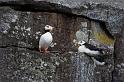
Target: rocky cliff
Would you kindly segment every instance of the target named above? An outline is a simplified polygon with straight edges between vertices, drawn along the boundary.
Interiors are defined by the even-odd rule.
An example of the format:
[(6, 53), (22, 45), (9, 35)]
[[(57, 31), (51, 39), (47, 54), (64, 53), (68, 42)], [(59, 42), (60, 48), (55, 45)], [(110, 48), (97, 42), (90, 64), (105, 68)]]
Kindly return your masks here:
[[(124, 75), (123, 74), (123, 34), (123, 2), (122, 0), (117, 1), (113, 0), (106, 1), (104, 0), (99, 1), (95, 0), (64, 0), (0, 0), (0, 53), (0, 64), (1, 62), (0, 71), (0, 81), (3, 82), (59, 82), (57, 81), (66, 82), (119, 82), (123, 82)], [(84, 55), (77, 53), (77, 47), (74, 46), (73, 40), (79, 38), (84, 39), (84, 34), (86, 40), (90, 42), (91, 44), (95, 44), (91, 41), (88, 40), (91, 39), (100, 44), (95, 45), (99, 46), (103, 45), (108, 47), (107, 48), (112, 51), (107, 57), (105, 61), (109, 64), (105, 66), (99, 66), (95, 67), (92, 60), (88, 57)], [(43, 28), (47, 23), (57, 28), (53, 30), (54, 42), (58, 44), (48, 50), (52, 51), (48, 54), (39, 53), (38, 48), (38, 42), (39, 38), (44, 32)], [(86, 28), (81, 28), (81, 22), (87, 22)], [(114, 53), (113, 55), (113, 48), (108, 48), (113, 46), (115, 40)], [(81, 35), (76, 35), (76, 33), (81, 31)]]

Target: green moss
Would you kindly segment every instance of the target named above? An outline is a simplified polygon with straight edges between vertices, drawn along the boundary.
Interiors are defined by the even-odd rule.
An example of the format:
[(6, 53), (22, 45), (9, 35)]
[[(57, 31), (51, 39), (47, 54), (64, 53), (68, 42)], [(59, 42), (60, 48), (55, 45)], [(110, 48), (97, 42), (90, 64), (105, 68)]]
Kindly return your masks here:
[(114, 44), (114, 40), (106, 35), (106, 34), (98, 32), (97, 33), (93, 33), (95, 34), (95, 38), (99, 41), (104, 44), (111, 45), (112, 45)]

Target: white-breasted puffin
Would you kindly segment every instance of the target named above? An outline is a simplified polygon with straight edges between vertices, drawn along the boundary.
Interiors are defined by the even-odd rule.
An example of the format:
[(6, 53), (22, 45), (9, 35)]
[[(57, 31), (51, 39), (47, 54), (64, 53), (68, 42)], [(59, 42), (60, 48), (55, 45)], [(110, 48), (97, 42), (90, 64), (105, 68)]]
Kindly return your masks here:
[(87, 43), (86, 42), (82, 40), (83, 41), (79, 41), (78, 44), (80, 45), (78, 49), (78, 52), (82, 52), (83, 53), (88, 54), (88, 56), (92, 56), (91, 57), (96, 64), (99, 65), (103, 65), (107, 64), (105, 63), (103, 58), (102, 55), (99, 55), (104, 53), (102, 49), (98, 48), (97, 47)]
[(42, 51), (46, 53), (47, 52), (49, 51), (47, 51), (48, 49), (48, 48), (51, 44), (53, 40), (53, 38), (51, 32), (52, 31), (54, 27), (50, 26), (51, 25), (46, 25), (45, 28), (45, 33), (42, 35), (41, 36), (39, 42), (39, 51), (42, 52)]
[(78, 49), (79, 53), (80, 52), (86, 53), (92, 55), (96, 55), (103, 54), (103, 50), (99, 48), (97, 48), (97, 47), (87, 43), (86, 42), (82, 40), (83, 41), (79, 41), (78, 44), (80, 45)]

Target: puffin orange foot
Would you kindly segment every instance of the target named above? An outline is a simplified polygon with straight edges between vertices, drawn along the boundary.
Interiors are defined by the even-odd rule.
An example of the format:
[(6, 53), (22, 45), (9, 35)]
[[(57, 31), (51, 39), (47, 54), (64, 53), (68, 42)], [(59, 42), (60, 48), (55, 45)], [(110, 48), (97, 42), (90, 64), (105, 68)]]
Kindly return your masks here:
[(48, 48), (45, 48), (44, 52), (47, 53), (49, 53)]
[(43, 49), (39, 48), (39, 51), (42, 52), (42, 50)]

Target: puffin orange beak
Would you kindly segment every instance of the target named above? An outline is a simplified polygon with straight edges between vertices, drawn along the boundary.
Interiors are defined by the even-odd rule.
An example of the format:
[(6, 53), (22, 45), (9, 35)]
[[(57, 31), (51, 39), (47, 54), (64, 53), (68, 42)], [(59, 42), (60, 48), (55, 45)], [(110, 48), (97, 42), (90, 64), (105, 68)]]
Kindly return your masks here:
[(52, 27), (51, 32), (52, 30), (56, 27)]

